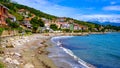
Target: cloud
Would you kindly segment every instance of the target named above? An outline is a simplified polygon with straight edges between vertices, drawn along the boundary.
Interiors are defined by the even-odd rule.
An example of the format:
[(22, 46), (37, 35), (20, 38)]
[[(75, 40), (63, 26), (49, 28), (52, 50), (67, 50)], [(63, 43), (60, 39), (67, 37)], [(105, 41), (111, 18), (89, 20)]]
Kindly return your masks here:
[(107, 14), (109, 15), (103, 14), (91, 14), (89, 15), (76, 15), (76, 19), (82, 20), (85, 21), (94, 21), (105, 22), (109, 22), (120, 23), (120, 13), (119, 15), (113, 14)]
[(113, 1), (109, 3), (111, 4), (112, 5), (116, 4), (117, 3)]
[[(67, 6), (69, 7), (65, 6), (62, 6), (56, 3), (63, 1), (64, 0), (58, 0), (60, 1), (54, 0), (12, 0), (14, 1), (18, 2), (17, 3), (29, 6), (44, 12), (50, 14), (58, 16), (62, 16), (63, 18), (63, 16), (68, 17), (75, 18), (75, 19), (87, 21), (93, 19), (95, 20), (96, 19), (100, 21), (107, 21), (116, 22), (120, 22), (120, 14), (117, 15), (117, 12), (115, 16), (115, 12), (114, 14), (110, 11), (118, 11), (119, 13), (120, 9), (119, 10), (120, 6), (120, 5), (110, 6), (103, 7), (102, 10), (99, 11), (97, 10), (96, 9), (93, 5), (93, 8), (92, 6), (90, 7), (86, 7), (74, 8)], [(108, 13), (112, 13), (107, 15), (105, 14), (103, 13), (106, 13), (102, 11), (104, 10), (107, 10)], [(114, 4), (118, 2), (112, 2), (110, 3), (114, 5)], [(101, 1), (105, 1), (107, 0), (103, 0)], [(100, 8), (98, 7), (98, 9), (102, 9)], [(101, 0), (97, 0), (99, 1)], [(98, 14), (99, 13), (101, 14)]]
[(58, 16), (70, 16), (71, 14), (74, 15), (71, 13), (76, 13), (74, 12), (78, 10), (75, 9), (70, 7), (62, 6), (59, 5), (51, 2), (47, 0), (12, 0), (14, 1), (18, 2), (17, 3), (29, 6), (42, 11), (46, 13)]
[(119, 7), (120, 9), (120, 5), (115, 5), (117, 6), (107, 6), (103, 8), (103, 10), (107, 10), (116, 11), (120, 11)]

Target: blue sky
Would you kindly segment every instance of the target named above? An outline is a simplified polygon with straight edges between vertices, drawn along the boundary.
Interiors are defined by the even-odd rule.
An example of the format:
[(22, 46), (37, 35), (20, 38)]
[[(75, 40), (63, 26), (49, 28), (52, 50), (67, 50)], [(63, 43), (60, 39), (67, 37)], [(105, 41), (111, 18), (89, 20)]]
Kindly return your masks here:
[(85, 20), (90, 19), (94, 17), (95, 19), (95, 17), (111, 19), (111, 18), (115, 18), (115, 20), (117, 21), (119, 20), (116, 20), (117, 19), (120, 18), (120, 1), (118, 0), (12, 0), (17, 2), (18, 2), (18, 3), (32, 7), (42, 11), (46, 13), (58, 16), (72, 17), (73, 18), (81, 20)]

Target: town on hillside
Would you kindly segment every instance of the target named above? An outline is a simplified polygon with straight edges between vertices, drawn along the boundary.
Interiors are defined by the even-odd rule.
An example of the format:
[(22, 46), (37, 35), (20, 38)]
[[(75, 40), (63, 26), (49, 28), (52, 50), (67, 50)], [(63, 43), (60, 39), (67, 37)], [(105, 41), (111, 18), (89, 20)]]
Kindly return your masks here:
[[(44, 14), (41, 14), (41, 17), (39, 13), (39, 16), (36, 16), (38, 15), (33, 13), (36, 13), (32, 10), (25, 9), (23, 6), (23, 8), (19, 8), (15, 7), (15, 9), (11, 10), (11, 8), (8, 4), (2, 5), (5, 3), (1, 4), (0, 5), (0, 28), (1, 34), (6, 35), (15, 35), (19, 33), (23, 33), (21, 34), (28, 33), (40, 33), (49, 32), (53, 33), (56, 32), (54, 33), (63, 32), (101, 32), (114, 31), (116, 30), (110, 29), (107, 25), (106, 27), (104, 26), (92, 23), (90, 24), (86, 22), (82, 22), (81, 20), (80, 24), (78, 20), (71, 19), (73, 18), (61, 17), (54, 17), (50, 19), (44, 16), (42, 16)], [(4, 6), (7, 5), (9, 6)], [(10, 4), (12, 4), (11, 2)]]

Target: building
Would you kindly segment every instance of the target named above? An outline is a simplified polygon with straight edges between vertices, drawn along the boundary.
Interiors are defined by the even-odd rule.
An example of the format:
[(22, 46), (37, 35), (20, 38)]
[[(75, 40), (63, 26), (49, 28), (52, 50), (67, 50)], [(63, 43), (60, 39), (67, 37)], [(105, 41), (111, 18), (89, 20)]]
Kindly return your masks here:
[(88, 27), (86, 26), (80, 25), (79, 28), (81, 30), (88, 30)]
[(65, 22), (66, 20), (66, 18), (64, 17), (60, 17), (56, 20), (59, 22)]
[(31, 26), (30, 21), (29, 19), (24, 19), (23, 23), (22, 21), (22, 25), (23, 25), (28, 28), (32, 28), (32, 24)]
[(14, 16), (10, 14), (8, 14), (8, 18), (12, 21), (10, 22), (16, 22), (17, 21), (15, 16)]
[(8, 16), (8, 8), (4, 6), (1, 4), (0, 5), (0, 25), (7, 25), (6, 20), (6, 19)]
[(70, 30), (73, 31), (74, 29), (74, 24), (71, 23), (70, 26)]
[(80, 30), (81, 29), (78, 24), (74, 24), (74, 30)]
[(19, 11), (18, 9), (18, 13), (25, 17), (26, 18), (30, 17), (29, 16), (29, 14), (30, 12), (24, 9), (20, 9)]
[(45, 25), (45, 28), (49, 29), (50, 27), (51, 21), (47, 19), (43, 20), (43, 21)]
[(70, 25), (68, 21), (67, 22), (65, 17), (59, 17), (56, 22), (55, 24), (59, 27), (57, 28), (65, 29), (69, 29)]

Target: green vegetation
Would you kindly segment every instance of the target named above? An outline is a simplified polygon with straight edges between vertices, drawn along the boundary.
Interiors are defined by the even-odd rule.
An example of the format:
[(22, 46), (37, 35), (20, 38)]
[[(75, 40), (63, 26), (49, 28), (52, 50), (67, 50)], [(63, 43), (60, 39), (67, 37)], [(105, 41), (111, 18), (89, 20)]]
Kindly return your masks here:
[(20, 9), (25, 9), (29, 11), (30, 11), (30, 13), (34, 14), (39, 17), (41, 17), (52, 20), (52, 19), (56, 19), (58, 17), (48, 14), (45, 13), (40, 11), (41, 10), (37, 10), (33, 8), (31, 8), (27, 6), (22, 5), (15, 3), (10, 3), (8, 4), (4, 2), (3, 4), (11, 10), (15, 12), (16, 12)]
[(0, 28), (0, 36), (4, 30), (4, 28)]
[(116, 27), (117, 26), (106, 25), (105, 28), (107, 29), (111, 29), (115, 30), (120, 31), (120, 26)]
[(55, 24), (51, 24), (50, 27), (52, 29), (55, 31), (56, 30), (58, 30), (58, 26)]
[(36, 32), (39, 26), (40, 27), (44, 27), (44, 22), (40, 19), (39, 19), (37, 17), (33, 18), (30, 22), (31, 23), (33, 28), (33, 32)]
[(10, 3), (12, 1), (10, 0), (0, 0), (0, 2)]
[(29, 22), (34, 26), (35, 24), (37, 27), (41, 26), (39, 27), (44, 27), (44, 22), (40, 19), (39, 19), (36, 17), (34, 18)]
[[(35, 31), (39, 28), (37, 27), (44, 27), (44, 22), (39, 18), (43, 18), (54, 21), (57, 20), (58, 17), (57, 17), (53, 15), (47, 14), (39, 10), (37, 10), (33, 8), (26, 6), (18, 4), (14, 2), (14, 3), (9, 0), (0, 0), (0, 2), (8, 8), (9, 8), (9, 13), (13, 15), (17, 18), (17, 21), (23, 21), (24, 17), (24, 16), (21, 15), (17, 12), (21, 9), (24, 9), (30, 12), (28, 15), (29, 17), (33, 16), (30, 14), (34, 14), (35, 15), (35, 19), (34, 17), (30, 22), (31, 23), (33, 28), (32, 27), (33, 32), (37, 32)], [(71, 21), (71, 20), (75, 23), (86, 27), (89, 28), (81, 31), (84, 32), (90, 32), (88, 31), (93, 32), (103, 32), (110, 29), (111, 30), (120, 31), (120, 27), (112, 26), (109, 25), (105, 26), (97, 24), (91, 22), (87, 22), (81, 21), (71, 18), (66, 17), (66, 21)], [(14, 23), (9, 23), (9, 26), (12, 28), (17, 28), (15, 26), (19, 27), (18, 26), (18, 24)], [(57, 26), (55, 24), (51, 24), (51, 26), (50, 27), (54, 30), (58, 30)], [(80, 32), (78, 31), (73, 31), (76, 32)]]
[(69, 29), (62, 29), (63, 32), (73, 32)]
[(22, 33), (23, 29), (24, 28), (20, 27), (17, 29), (19, 33)]
[(5, 66), (1, 61), (0, 64), (0, 68), (5, 68)]
[(31, 35), (32, 34), (31, 30), (25, 30), (26, 34)]
[(11, 29), (15, 29), (19, 28), (19, 24), (15, 22), (11, 22), (10, 19), (6, 19), (6, 23), (7, 22), (9, 27), (11, 27)]
[(25, 18), (23, 16), (18, 13), (15, 12), (11, 10), (9, 10), (9, 13), (15, 16), (18, 21), (21, 21)]

